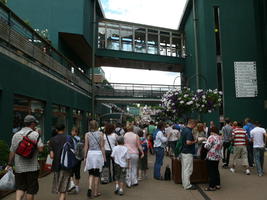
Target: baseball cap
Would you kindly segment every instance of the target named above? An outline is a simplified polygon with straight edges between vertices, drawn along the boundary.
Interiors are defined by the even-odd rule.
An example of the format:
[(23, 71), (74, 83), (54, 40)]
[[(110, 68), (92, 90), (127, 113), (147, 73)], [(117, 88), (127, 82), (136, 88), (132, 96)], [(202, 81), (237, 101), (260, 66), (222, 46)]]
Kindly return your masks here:
[(34, 122), (38, 124), (40, 122), (32, 115), (28, 115), (24, 118), (24, 122), (27, 123)]

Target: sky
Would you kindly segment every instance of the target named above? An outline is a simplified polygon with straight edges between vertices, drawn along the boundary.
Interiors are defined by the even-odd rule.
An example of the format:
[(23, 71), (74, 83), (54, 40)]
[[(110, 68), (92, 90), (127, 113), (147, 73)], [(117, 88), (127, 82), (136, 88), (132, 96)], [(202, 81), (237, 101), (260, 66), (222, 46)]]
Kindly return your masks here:
[[(167, 28), (174, 29), (178, 29), (179, 23), (187, 0), (122, 0), (101, 0), (105, 15), (106, 18), (137, 23)], [(106, 78), (109, 82), (124, 83), (134, 83), (157, 84), (162, 84), (173, 85), (174, 79), (180, 74), (176, 73), (155, 71), (129, 69), (109, 67), (102, 67), (105, 73)], [(179, 84), (180, 82), (178, 77), (174, 84)]]

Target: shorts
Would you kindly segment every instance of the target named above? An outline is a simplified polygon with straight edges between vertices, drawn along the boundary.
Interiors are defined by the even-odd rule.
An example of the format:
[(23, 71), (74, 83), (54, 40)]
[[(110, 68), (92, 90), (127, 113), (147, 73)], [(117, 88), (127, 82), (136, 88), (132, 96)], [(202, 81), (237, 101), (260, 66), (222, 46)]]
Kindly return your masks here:
[(58, 172), (54, 172), (53, 182), (52, 187), (52, 193), (66, 193), (68, 191), (70, 180), (71, 175), (71, 171), (65, 170), (61, 170)]
[(145, 153), (143, 158), (139, 157), (139, 161), (138, 166), (140, 170), (147, 170), (148, 168), (148, 164), (147, 153)]
[(126, 168), (124, 168), (119, 165), (115, 163), (115, 181), (124, 182), (125, 182), (126, 178)]
[(101, 175), (100, 170), (101, 169), (95, 168), (93, 169), (88, 170), (89, 174), (89, 176), (100, 177), (100, 173)]
[(72, 175), (70, 176), (74, 177), (75, 175), (75, 179), (78, 180), (80, 179), (80, 174), (81, 162), (83, 161), (78, 161), (77, 165), (72, 169)]
[(247, 150), (246, 146), (234, 146), (234, 150), (233, 154), (234, 152), (233, 159), (233, 164), (236, 165), (236, 160), (239, 159), (240, 159), (243, 166), (247, 166), (248, 165)]
[(38, 190), (39, 190), (39, 186), (38, 181), (39, 171), (33, 171), (31, 172), (15, 173), (15, 184), (16, 190), (21, 190), (27, 192), (27, 194), (29, 194), (33, 195), (37, 194)]

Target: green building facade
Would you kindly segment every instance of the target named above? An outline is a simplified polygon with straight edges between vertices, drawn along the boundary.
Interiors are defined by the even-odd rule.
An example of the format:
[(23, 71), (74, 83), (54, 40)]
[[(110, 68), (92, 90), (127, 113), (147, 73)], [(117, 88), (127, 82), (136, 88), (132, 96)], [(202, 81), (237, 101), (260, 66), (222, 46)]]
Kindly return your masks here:
[[(189, 0), (182, 19), (179, 29), (185, 33), (186, 37), (186, 51), (187, 53), (185, 69), (183, 75), (188, 85), (192, 88), (196, 88), (196, 82), (198, 76), (200, 88), (218, 88), (224, 92), (224, 107), (217, 112), (203, 116), (203, 119), (208, 120), (223, 121), (223, 118), (229, 117), (233, 120), (243, 120), (247, 117), (260, 121), (267, 127), (266, 109), (267, 91), (266, 85), (267, 81), (266, 77), (267, 73), (266, 65), (267, 60), (266, 53), (266, 41), (267, 37), (266, 26), (267, 19), (266, 17), (267, 5), (266, 1), (262, 0), (257, 1), (251, 0), (237, 0), (233, 1), (227, 0), (223, 1), (217, 0), (208, 1), (196, 0)], [(235, 62), (256, 62), (257, 80), (257, 93), (255, 97), (238, 97), (236, 96), (235, 67)], [(196, 59), (200, 66), (196, 69)], [(245, 89), (240, 92), (246, 95)], [(198, 58), (196, 58), (196, 50), (198, 54)], [(196, 13), (194, 18), (194, 8)], [(195, 25), (196, 29), (194, 29), (194, 21)]]

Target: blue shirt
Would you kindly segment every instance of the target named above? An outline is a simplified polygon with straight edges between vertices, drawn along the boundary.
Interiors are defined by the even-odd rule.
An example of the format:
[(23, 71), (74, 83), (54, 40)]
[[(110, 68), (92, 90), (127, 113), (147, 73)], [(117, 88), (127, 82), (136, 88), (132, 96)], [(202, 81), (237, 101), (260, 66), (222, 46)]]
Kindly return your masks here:
[(195, 154), (195, 144), (189, 145), (186, 144), (187, 139), (188, 140), (191, 141), (194, 141), (195, 140), (193, 136), (192, 131), (193, 129), (188, 127), (184, 127), (186, 128), (183, 128), (181, 134), (185, 139), (185, 143), (183, 148), (182, 153), (189, 154)]
[(250, 134), (251, 130), (255, 128), (255, 126), (251, 123), (247, 123), (243, 128), (245, 129), (249, 139), (251, 142), (251, 138)]

